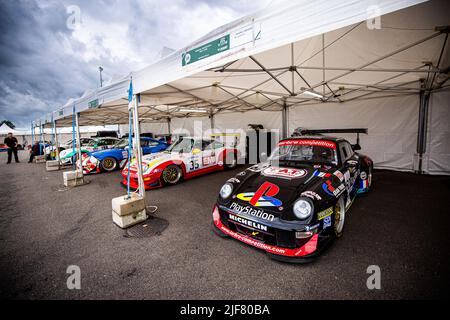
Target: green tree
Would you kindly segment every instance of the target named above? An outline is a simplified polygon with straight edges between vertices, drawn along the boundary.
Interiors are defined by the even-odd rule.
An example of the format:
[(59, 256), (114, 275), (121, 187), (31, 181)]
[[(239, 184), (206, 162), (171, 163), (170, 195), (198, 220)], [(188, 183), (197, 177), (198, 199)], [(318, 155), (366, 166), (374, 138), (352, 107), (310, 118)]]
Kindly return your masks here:
[(16, 127), (14, 123), (9, 120), (4, 120), (0, 122), (0, 126), (3, 126), (1, 125), (5, 124), (12, 129), (16, 129), (14, 128)]

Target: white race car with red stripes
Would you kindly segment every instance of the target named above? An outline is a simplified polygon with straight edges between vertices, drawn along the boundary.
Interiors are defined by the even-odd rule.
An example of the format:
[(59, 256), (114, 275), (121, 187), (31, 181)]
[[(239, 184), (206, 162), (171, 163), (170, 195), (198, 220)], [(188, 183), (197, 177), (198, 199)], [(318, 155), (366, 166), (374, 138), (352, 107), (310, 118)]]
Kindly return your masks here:
[[(155, 154), (148, 155), (143, 157), (143, 176), (145, 188), (150, 189), (176, 184), (183, 179), (188, 179), (216, 171), (233, 168), (237, 166), (238, 152), (235, 148), (228, 148), (222, 143), (216, 140), (190, 137), (180, 137), (177, 141), (170, 146), (166, 151)], [(135, 189), (138, 187), (137, 162), (133, 161), (130, 166), (130, 187)], [(125, 167), (122, 172), (123, 179), (122, 184), (128, 185), (128, 167)]]

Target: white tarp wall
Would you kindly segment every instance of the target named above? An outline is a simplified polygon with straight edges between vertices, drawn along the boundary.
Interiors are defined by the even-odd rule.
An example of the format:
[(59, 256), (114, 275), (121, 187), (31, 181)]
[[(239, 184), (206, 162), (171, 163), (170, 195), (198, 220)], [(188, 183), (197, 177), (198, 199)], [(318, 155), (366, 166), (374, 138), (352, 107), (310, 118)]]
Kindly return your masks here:
[(450, 92), (446, 91), (447, 92), (437, 92), (432, 94), (431, 97), (429, 110), (427, 138), (427, 151), (425, 156), (424, 167), (425, 172), (431, 174), (450, 174), (450, 111)]
[[(371, 157), (374, 161), (376, 168), (392, 169), (404, 171), (414, 171), (414, 155), (416, 154), (418, 125), (419, 101), (419, 95), (406, 96), (339, 103), (334, 103), (297, 107), (290, 110), (289, 117), (289, 126), (291, 131), (297, 127), (310, 128), (348, 128), (355, 127), (368, 128), (369, 135), (360, 134), (362, 148), (361, 152)], [(341, 134), (352, 143), (356, 143), (356, 134), (349, 135)]]

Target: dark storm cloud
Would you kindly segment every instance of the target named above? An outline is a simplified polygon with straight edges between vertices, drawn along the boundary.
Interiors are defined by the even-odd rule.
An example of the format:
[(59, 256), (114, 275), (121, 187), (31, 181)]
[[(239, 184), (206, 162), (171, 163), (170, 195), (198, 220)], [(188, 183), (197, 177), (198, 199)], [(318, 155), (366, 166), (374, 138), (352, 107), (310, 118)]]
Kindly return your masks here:
[[(103, 67), (106, 80), (123, 75), (153, 62), (158, 58), (163, 47), (179, 48), (214, 28), (266, 5), (270, 0), (261, 1), (256, 5), (251, 1), (228, 1), (174, 0), (168, 1), (134, 0), (124, 1), (112, 0), (90, 1), (60, 0), (20, 0), (16, 1), (0, 1), (0, 96), (0, 121), (7, 118), (22, 127), (28, 127), (31, 121), (63, 105), (70, 98), (78, 97), (87, 89), (95, 88), (99, 83), (98, 65)], [(67, 22), (71, 15), (66, 9), (73, 5), (80, 9), (81, 16), (74, 31)]]

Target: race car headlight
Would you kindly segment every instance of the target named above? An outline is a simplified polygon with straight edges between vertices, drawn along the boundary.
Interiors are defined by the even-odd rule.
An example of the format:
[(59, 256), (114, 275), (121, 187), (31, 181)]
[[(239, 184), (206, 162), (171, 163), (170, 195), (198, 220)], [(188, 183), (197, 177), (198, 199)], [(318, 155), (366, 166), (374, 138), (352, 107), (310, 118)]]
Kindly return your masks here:
[(293, 208), (293, 212), (296, 217), (301, 220), (304, 220), (311, 216), (313, 212), (314, 207), (312, 203), (309, 199), (303, 198), (301, 198), (295, 202)]
[(226, 199), (230, 197), (233, 191), (233, 185), (229, 183), (227, 183), (221, 188), (220, 193), (220, 195), (222, 199)]

